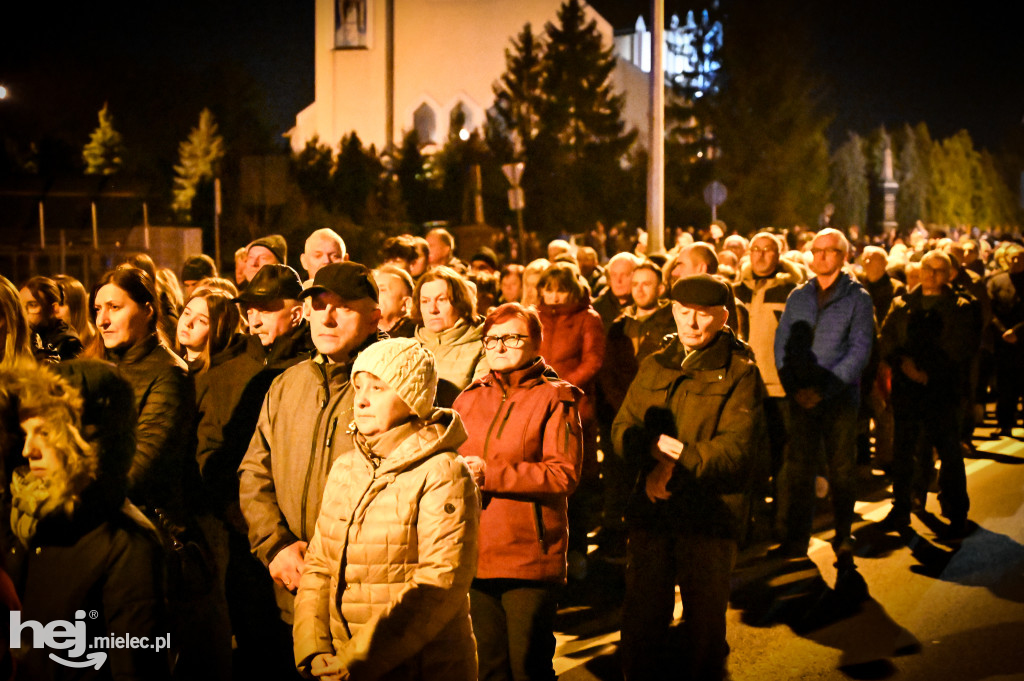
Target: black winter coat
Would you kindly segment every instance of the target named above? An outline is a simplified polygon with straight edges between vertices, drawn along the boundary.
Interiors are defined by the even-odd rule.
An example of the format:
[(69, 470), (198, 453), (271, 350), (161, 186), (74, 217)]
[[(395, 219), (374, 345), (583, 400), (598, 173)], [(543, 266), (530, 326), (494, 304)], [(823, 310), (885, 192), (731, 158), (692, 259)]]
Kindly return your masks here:
[(216, 513), (222, 515), (230, 505), (237, 505), (239, 485), (237, 472), (255, 430), (262, 404), (272, 381), (288, 368), (310, 357), (313, 350), (308, 324), (303, 322), (288, 334), (278, 337), (268, 349), (264, 349), (258, 336), (247, 336), (240, 347), (232, 344), (227, 352), (211, 360), (211, 368), (196, 380), (198, 419), (196, 455), (205, 495)]
[(122, 375), (132, 385), (138, 416), (136, 450), (128, 474), (128, 497), (137, 505), (151, 515), (157, 507), (163, 509), (181, 525), (200, 507), (198, 475), (194, 459), (195, 405), (194, 386), (183, 360), (159, 342), (155, 333), (124, 350), (108, 352), (109, 356), (117, 365)]

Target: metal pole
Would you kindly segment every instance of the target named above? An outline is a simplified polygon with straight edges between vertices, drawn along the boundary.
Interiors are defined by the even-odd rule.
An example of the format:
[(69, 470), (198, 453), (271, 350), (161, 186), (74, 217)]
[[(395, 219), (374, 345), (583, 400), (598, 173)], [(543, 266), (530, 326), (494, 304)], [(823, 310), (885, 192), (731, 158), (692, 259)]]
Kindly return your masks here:
[(647, 229), (648, 235), (647, 254), (660, 254), (664, 252), (664, 110), (665, 84), (663, 63), (664, 53), (664, 0), (651, 0), (652, 14), (651, 66), (650, 85), (650, 147), (648, 160), (647, 213)]
[(219, 178), (214, 178), (214, 199), (215, 203), (214, 220), (215, 261), (219, 272), (222, 266), (221, 259), (220, 228), (221, 198), (221, 186)]
[(146, 251), (150, 250), (150, 238), (148, 214), (148, 206), (146, 202), (143, 202), (142, 206), (143, 210), (143, 244)]
[(41, 200), (38, 205), (39, 221), (40, 248), (44, 249), (46, 248), (45, 231), (44, 206), (43, 202)]
[(98, 236), (97, 207), (95, 202), (91, 202), (92, 234), (93, 248), (98, 251), (99, 247)]
[(66, 237), (65, 230), (61, 229), (59, 232), (60, 241), (59, 252), (60, 270), (63, 274), (67, 272), (66, 259)]
[(520, 261), (524, 266), (528, 264), (526, 249), (526, 244), (522, 208), (517, 208), (516, 210), (518, 234), (519, 248), (520, 251), (519, 256)]

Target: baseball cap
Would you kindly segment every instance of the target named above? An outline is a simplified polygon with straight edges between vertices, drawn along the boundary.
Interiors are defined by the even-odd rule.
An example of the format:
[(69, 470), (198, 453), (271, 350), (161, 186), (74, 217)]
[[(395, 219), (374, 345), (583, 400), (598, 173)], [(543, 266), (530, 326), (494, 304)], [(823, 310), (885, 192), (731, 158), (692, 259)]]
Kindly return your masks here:
[(311, 286), (299, 294), (300, 299), (326, 292), (334, 293), (344, 300), (356, 300), (364, 298), (369, 298), (378, 303), (378, 289), (369, 269), (362, 264), (350, 261), (328, 264), (317, 271)]
[(288, 266), (279, 264), (267, 264), (260, 268), (248, 285), (233, 302), (246, 304), (261, 303), (282, 299), (299, 299), (302, 291), (302, 284), (298, 274), (294, 269)]

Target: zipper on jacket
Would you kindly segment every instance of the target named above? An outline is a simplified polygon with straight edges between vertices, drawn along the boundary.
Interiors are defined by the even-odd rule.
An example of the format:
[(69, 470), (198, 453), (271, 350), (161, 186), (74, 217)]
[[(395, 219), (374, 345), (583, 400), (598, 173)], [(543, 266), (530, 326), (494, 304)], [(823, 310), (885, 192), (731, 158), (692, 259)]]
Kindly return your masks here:
[(332, 421), (330, 430), (325, 444), (325, 448), (329, 450), (335, 434), (338, 420), (337, 416)]
[(497, 433), (495, 437), (499, 439), (502, 435), (504, 429), (508, 421), (512, 411), (514, 407), (514, 402), (509, 405), (509, 406), (499, 428)]
[(532, 504), (534, 513), (534, 517), (538, 538), (542, 551), (546, 552), (547, 548), (547, 545), (544, 538), (544, 528), (542, 510), (542, 505), (538, 502), (533, 502)]
[(326, 370), (322, 367), (318, 366), (323, 382), (323, 387), (325, 396), (321, 402), (314, 428), (310, 454), (303, 486), (303, 492), (300, 512), (301, 516), (300, 524), (302, 541), (307, 541), (307, 515), (309, 491), (317, 449), (317, 442), (323, 417), (330, 400), (330, 388)]
[(495, 415), (490, 424), (485, 437), (482, 459), (487, 460), (487, 453), (493, 429), (499, 418), (503, 406), (507, 398), (507, 392), (503, 386), (502, 389), (502, 399), (496, 412)]

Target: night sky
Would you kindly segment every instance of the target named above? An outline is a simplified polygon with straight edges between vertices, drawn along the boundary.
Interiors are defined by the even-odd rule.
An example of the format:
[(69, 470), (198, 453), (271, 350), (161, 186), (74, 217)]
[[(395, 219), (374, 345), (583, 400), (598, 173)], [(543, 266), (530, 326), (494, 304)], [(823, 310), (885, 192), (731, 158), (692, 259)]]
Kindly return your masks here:
[[(17, 3), (17, 21), (8, 14), (0, 50), (0, 82), (11, 88), (11, 98), (0, 106), (15, 107), (41, 129), (69, 130), (84, 136), (95, 126), (95, 112), (114, 91), (124, 103), (126, 87), (159, 88), (159, 106), (198, 111), (206, 102), (195, 101), (202, 74), (225, 62), (250, 76), (259, 89), (267, 122), (278, 135), (293, 124), (295, 114), (313, 100), (313, 1), (248, 0), (183, 0), (160, 3), (117, 0), (103, 3)], [(843, 129), (866, 133), (881, 123), (893, 128), (905, 123), (927, 122), (934, 137), (944, 137), (966, 127), (978, 145), (995, 149), (1012, 128), (1021, 126), (1024, 115), (1024, 42), (1014, 4), (986, 0), (958, 3), (912, 0), (772, 0), (773, 6), (807, 20), (817, 49), (811, 60), (831, 89), (830, 105), (836, 115), (832, 137), (841, 139)], [(648, 1), (594, 0), (594, 5), (619, 27), (632, 25), (638, 13), (647, 11)], [(666, 15), (685, 10), (687, 3), (666, 0)], [(162, 72), (174, 69), (178, 75), (167, 83), (160, 82)]]

